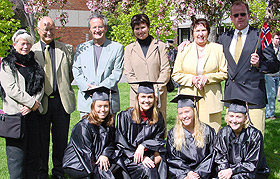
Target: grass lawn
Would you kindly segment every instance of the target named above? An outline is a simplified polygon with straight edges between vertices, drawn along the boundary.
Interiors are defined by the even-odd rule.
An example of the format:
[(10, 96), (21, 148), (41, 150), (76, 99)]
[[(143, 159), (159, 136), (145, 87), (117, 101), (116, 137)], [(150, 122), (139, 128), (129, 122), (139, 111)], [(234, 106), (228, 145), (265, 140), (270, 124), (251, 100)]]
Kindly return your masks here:
[[(274, 120), (266, 120), (265, 138), (264, 143), (264, 148), (268, 164), (271, 170), (270, 179), (278, 178), (280, 179), (280, 122), (280, 118)], [(5, 140), (2, 138), (0, 138), (0, 179), (8, 179), (9, 177), (6, 161), (5, 144)], [(129, 85), (125, 83), (121, 83), (119, 86), (121, 102), (121, 110), (124, 110), (129, 107)], [(176, 116), (176, 103), (167, 103), (167, 130), (171, 129), (174, 125), (175, 120)], [(80, 112), (76, 111), (71, 114), (71, 121), (69, 133), (69, 138), (70, 136), (72, 127), (79, 121), (79, 113)], [(280, 104), (276, 101), (276, 116), (280, 116)], [(168, 94), (168, 102), (176, 95), (176, 91)], [(49, 166), (52, 167), (51, 162), (51, 157), (50, 159)], [(77, 91), (77, 87), (75, 85), (74, 89)], [(49, 173), (51, 176), (51, 172), (49, 169)], [(225, 113), (223, 110), (223, 117)], [(0, 106), (3, 104), (1, 102)], [(222, 123), (225, 125), (225, 122)]]

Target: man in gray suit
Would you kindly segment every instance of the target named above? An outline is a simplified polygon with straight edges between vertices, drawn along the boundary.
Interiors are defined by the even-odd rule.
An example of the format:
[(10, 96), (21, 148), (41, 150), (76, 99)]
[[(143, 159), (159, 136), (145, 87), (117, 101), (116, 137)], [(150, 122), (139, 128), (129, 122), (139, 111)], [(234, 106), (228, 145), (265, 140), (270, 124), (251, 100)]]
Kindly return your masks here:
[(32, 49), (41, 66), (44, 68), (45, 74), (44, 95), (42, 101), (43, 110), (40, 122), (41, 156), (40, 176), (37, 178), (48, 178), (49, 145), (50, 139), (50, 128), (52, 133), (53, 152), (52, 153), (53, 164), (54, 168), (52, 170), (53, 178), (59, 179), (64, 178), (64, 171), (62, 168), (62, 160), (66, 146), (67, 146), (70, 118), (70, 114), (75, 110), (75, 96), (71, 84), (72, 80), (73, 82), (72, 67), (74, 54), (74, 50), (72, 45), (67, 44), (54, 40), (55, 34), (55, 25), (51, 18), (47, 17), (43, 17), (38, 23), (37, 30), (40, 36), (40, 41), (33, 45)]
[(90, 112), (91, 106), (92, 101), (90, 97), (86, 96), (83, 91), (85, 91), (96, 86), (104, 86), (112, 90), (118, 92), (112, 94), (112, 107), (111, 109), (113, 114), (115, 114), (120, 110), (120, 106), (119, 93), (117, 85), (121, 77), (123, 69), (123, 46), (116, 42), (106, 39), (105, 35), (107, 31), (107, 18), (102, 15), (92, 15), (90, 18), (88, 23), (89, 31), (92, 34), (93, 40), (78, 45), (74, 59), (74, 63), (72, 69), (75, 80), (79, 89), (78, 93), (77, 106), (77, 110), (80, 111), (81, 117), (86, 114)]
[[(279, 62), (277, 59), (273, 49), (270, 45), (262, 50), (261, 42), (257, 45), (260, 30), (249, 26), (249, 21), (250, 17), (248, 4), (240, 1), (235, 1), (231, 8), (231, 20), (235, 26), (235, 30), (223, 33), (219, 38), (219, 43), (223, 45), (224, 53), (228, 63), (228, 78), (225, 85), (224, 99), (230, 99), (237, 98), (257, 104), (253, 106), (249, 106), (249, 113), (254, 126), (264, 134), (265, 124), (265, 108), (267, 100), (266, 95), (264, 73), (276, 73), (279, 69)], [(237, 55), (236, 51), (240, 51), (239, 55)], [(256, 45), (258, 50), (255, 52)], [(237, 45), (239, 41), (241, 45)]]

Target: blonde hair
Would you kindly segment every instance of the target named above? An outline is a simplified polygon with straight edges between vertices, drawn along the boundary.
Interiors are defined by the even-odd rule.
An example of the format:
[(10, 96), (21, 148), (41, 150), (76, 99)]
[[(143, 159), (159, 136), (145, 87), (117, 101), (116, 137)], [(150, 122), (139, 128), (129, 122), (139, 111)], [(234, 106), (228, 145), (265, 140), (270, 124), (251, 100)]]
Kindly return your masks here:
[(113, 115), (109, 113), (106, 117), (107, 118), (103, 119), (99, 118), (99, 117), (96, 111), (95, 110), (95, 105), (96, 101), (93, 101), (91, 105), (91, 110), (88, 115), (83, 116), (84, 119), (84, 117), (88, 119), (90, 124), (96, 125), (98, 126), (102, 124), (106, 119), (108, 119), (106, 124), (104, 125), (108, 126), (112, 126), (114, 122)]
[[(201, 148), (203, 148), (205, 144), (205, 138), (204, 131), (205, 125), (202, 123), (200, 121), (197, 116), (196, 110), (193, 107), (194, 126), (194, 131), (193, 135), (196, 147)], [(186, 146), (186, 137), (184, 132), (184, 128), (182, 124), (182, 122), (179, 118), (177, 113), (177, 116), (176, 123), (173, 130), (174, 141), (174, 145), (177, 151), (180, 151), (182, 148), (182, 146)]]
[[(149, 125), (152, 125), (157, 123), (158, 121), (158, 117), (159, 113), (157, 107), (157, 99), (154, 93), (153, 92), (154, 102), (154, 103), (152, 107), (152, 112), (151, 116), (148, 116)], [(134, 108), (132, 112), (132, 120), (136, 122), (138, 124), (140, 124), (141, 120), (140, 122), (140, 109), (138, 97), (139, 97), (139, 93), (138, 93), (135, 98), (135, 103)]]

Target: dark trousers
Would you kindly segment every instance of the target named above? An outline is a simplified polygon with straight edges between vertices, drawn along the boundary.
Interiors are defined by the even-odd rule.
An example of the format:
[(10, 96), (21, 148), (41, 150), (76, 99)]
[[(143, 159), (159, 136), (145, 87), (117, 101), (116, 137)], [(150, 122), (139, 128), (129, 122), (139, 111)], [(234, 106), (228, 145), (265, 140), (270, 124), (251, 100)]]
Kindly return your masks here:
[(52, 134), (52, 144), (53, 142), (52, 151), (52, 158), (53, 164), (52, 175), (64, 176), (64, 171), (62, 168), (62, 161), (65, 149), (67, 145), (70, 118), (70, 114), (66, 113), (63, 106), (59, 95), (55, 95), (54, 97), (48, 99), (48, 110), (46, 114), (42, 116), (42, 120), (40, 120), (40, 128), (41, 150), (41, 161), (40, 174), (40, 178), (48, 178), (48, 168), (49, 154), (50, 134), (50, 130)]
[(6, 147), (7, 161), (10, 177), (10, 179), (24, 179), (22, 178), (31, 179), (37, 179), (39, 171), (40, 148), (39, 127), (39, 120), (37, 112), (31, 112), (24, 117), (25, 126), (24, 133), (24, 137), (21, 139), (16, 139), (6, 138)]

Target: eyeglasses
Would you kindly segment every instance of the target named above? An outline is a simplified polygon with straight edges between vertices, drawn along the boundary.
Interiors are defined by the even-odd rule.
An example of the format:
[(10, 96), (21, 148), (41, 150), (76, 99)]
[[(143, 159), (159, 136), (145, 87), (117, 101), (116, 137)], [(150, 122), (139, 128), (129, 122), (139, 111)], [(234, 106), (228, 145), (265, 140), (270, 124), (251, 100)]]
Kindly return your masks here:
[(236, 18), (240, 16), (242, 17), (246, 16), (247, 13), (240, 13), (238, 14), (239, 13), (231, 15), (234, 16)]
[(42, 29), (38, 27), (43, 33), (51, 32), (51, 33), (55, 31), (55, 29), (54, 28), (48, 29)]

